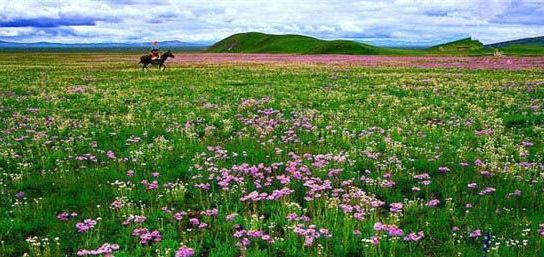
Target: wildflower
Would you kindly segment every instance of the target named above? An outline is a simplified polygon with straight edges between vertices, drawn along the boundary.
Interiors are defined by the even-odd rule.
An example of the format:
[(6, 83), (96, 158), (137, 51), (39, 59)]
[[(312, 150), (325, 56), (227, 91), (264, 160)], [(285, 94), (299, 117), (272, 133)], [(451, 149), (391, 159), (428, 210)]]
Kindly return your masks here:
[(227, 215), (225, 219), (228, 221), (233, 221), (238, 215), (237, 213), (233, 213), (228, 215)]
[(76, 223), (76, 225), (75, 225), (79, 233), (83, 233), (86, 232), (94, 227), (97, 223), (97, 221), (95, 220), (90, 219), (86, 219), (82, 222)]
[(75, 254), (78, 256), (97, 255), (103, 255), (106, 257), (113, 257), (112, 253), (116, 251), (120, 248), (118, 244), (113, 244), (105, 243), (97, 249), (93, 250), (88, 250), (84, 249), (80, 250)]
[(407, 241), (417, 241), (421, 240), (424, 236), (424, 232), (422, 231), (421, 231), (417, 233), (414, 232), (410, 233), (404, 237), (404, 240)]
[(179, 221), (183, 219), (183, 216), (184, 218), (187, 214), (186, 212), (182, 211), (183, 212), (178, 212), (174, 214), (174, 219), (177, 221)]
[(122, 225), (128, 225), (132, 223), (139, 224), (144, 223), (146, 221), (147, 217), (142, 215), (130, 215), (126, 220), (122, 222)]
[(541, 236), (544, 236), (544, 224), (539, 224), (538, 234)]
[(469, 235), (472, 238), (477, 238), (481, 236), (481, 231), (480, 229), (476, 229), (476, 230), (470, 232)]
[(478, 185), (476, 184), (478, 183), (471, 183), (467, 184), (467, 187), (470, 189), (476, 189)]
[(134, 175), (134, 171), (132, 170), (128, 170), (126, 175), (129, 177), (133, 177)]
[(15, 197), (21, 199), (25, 197), (25, 193), (23, 191), (19, 191), (19, 192), (15, 194)]
[(486, 187), (486, 188), (478, 193), (478, 194), (482, 196), (485, 195), (493, 193), (497, 190), (496, 189), (492, 187)]
[(440, 202), (441, 201), (437, 199), (433, 199), (429, 201), (426, 204), (427, 207), (433, 207), (437, 206)]
[(373, 227), (373, 229), (377, 231), (381, 231), (383, 228), (383, 224), (380, 222), (376, 222)]
[(57, 219), (61, 220), (62, 221), (67, 221), (69, 219), (70, 215), (68, 213), (64, 212), (61, 213), (57, 215)]
[(371, 244), (374, 245), (374, 246), (379, 244), (380, 240), (380, 238), (376, 236), (372, 236), (370, 239)]
[(109, 159), (114, 160), (116, 159), (115, 153), (113, 151), (109, 150), (108, 150), (106, 154)]
[(487, 165), (486, 164), (484, 161), (477, 159), (474, 163), (475, 165), (479, 167), (483, 167)]
[(70, 218), (78, 216), (76, 215), (78, 214), (74, 212), (70, 214), (66, 212), (62, 212), (57, 215), (57, 219), (61, 220), (62, 221), (66, 221)]
[(439, 167), (438, 170), (440, 173), (444, 173), (444, 174), (449, 172), (451, 170), (447, 167)]
[(181, 246), (175, 253), (175, 257), (190, 257), (194, 255), (195, 253), (193, 249), (191, 248), (185, 247), (187, 246)]
[(390, 206), (390, 211), (394, 213), (400, 212), (403, 208), (403, 204), (401, 203), (392, 203)]
[(158, 230), (155, 230), (151, 232), (146, 228), (137, 228), (133, 230), (132, 235), (139, 238), (140, 239), (139, 243), (143, 245), (147, 245), (150, 243), (154, 243), (159, 242), (162, 240), (162, 236)]

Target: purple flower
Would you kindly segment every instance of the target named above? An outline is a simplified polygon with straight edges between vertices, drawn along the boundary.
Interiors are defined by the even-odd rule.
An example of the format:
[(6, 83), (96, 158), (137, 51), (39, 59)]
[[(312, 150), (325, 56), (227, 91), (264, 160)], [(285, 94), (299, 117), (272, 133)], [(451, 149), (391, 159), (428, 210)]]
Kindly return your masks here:
[(97, 249), (93, 250), (88, 250), (84, 249), (80, 250), (77, 252), (77, 256), (97, 255), (104, 255), (104, 257), (113, 257), (112, 253), (116, 251), (120, 248), (118, 244), (113, 244), (105, 243)]
[(372, 236), (370, 239), (371, 244), (374, 245), (378, 245), (380, 242), (380, 238), (376, 236)]
[(90, 219), (86, 219), (82, 222), (76, 223), (76, 225), (75, 226), (79, 233), (83, 233), (86, 232), (94, 227), (97, 223), (97, 221), (95, 220)]
[(478, 194), (482, 196), (485, 195), (493, 193), (497, 190), (496, 189), (492, 187), (486, 187), (486, 188), (478, 193)]
[(417, 241), (421, 240), (424, 236), (424, 232), (422, 231), (421, 231), (417, 233), (412, 232), (405, 236), (404, 239), (406, 241)]
[(440, 173), (444, 173), (444, 174), (449, 172), (451, 170), (447, 167), (439, 167), (438, 170)]
[(392, 203), (390, 206), (390, 211), (394, 213), (400, 212), (403, 208), (403, 204), (401, 203)]
[(427, 207), (433, 207), (437, 206), (440, 202), (441, 201), (437, 199), (433, 199), (429, 201), (426, 204)]
[(175, 257), (190, 257), (194, 255), (195, 253), (193, 249), (191, 248), (185, 247), (187, 246), (181, 246), (175, 253)]
[(469, 236), (472, 238), (477, 238), (481, 236), (481, 232), (480, 229), (477, 229), (469, 233)]
[(20, 199), (24, 198), (25, 194), (23, 191), (20, 191), (16, 193), (15, 196), (15, 197)]
[(109, 150), (108, 150), (106, 154), (109, 159), (114, 160), (116, 159), (115, 153), (113, 151)]
[(227, 220), (225, 221), (233, 221), (238, 215), (237, 213), (234, 213), (227, 215), (225, 219)]

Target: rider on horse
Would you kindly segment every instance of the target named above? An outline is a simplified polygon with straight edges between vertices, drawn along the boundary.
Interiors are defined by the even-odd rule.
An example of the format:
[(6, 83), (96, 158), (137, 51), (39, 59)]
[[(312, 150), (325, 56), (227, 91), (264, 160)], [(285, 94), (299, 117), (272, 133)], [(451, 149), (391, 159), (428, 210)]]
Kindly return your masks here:
[(150, 51), (150, 55), (152, 60), (154, 61), (159, 59), (160, 57), (160, 50), (157, 41), (152, 41), (152, 49)]

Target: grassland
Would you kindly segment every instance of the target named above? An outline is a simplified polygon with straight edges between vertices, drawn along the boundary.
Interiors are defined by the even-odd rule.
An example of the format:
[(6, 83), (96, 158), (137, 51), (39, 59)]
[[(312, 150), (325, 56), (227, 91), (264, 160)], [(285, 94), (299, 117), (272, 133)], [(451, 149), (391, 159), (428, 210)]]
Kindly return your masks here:
[(379, 67), (292, 63), (184, 63), (180, 54), (165, 72), (141, 72), (136, 65), (138, 55), (102, 54), (3, 54), (0, 69), (0, 256), (35, 256), (114, 255), (118, 257), (155, 256), (438, 256), (544, 256), (544, 129), (544, 82), (541, 68), (526, 68), (517, 70), (441, 68)]

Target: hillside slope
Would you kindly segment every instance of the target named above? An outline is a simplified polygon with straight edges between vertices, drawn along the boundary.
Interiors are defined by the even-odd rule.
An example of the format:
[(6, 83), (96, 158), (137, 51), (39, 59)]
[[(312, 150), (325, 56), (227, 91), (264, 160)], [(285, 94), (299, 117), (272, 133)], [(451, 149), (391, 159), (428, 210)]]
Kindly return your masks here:
[(253, 32), (241, 33), (230, 36), (218, 42), (207, 49), (207, 52), (222, 53), (280, 53), (303, 54), (386, 54), (392, 52), (390, 49), (382, 48), (347, 40), (336, 40), (330, 41), (322, 40), (306, 36), (296, 35), (275, 35)]
[(431, 54), (459, 55), (470, 54), (481, 54), (484, 46), (481, 42), (477, 40), (473, 40), (471, 37), (466, 38), (438, 45), (425, 49), (425, 51)]
[(544, 46), (544, 36), (540, 36), (542, 37), (536, 37), (519, 39), (490, 44), (486, 45), (488, 47), (498, 48), (509, 47), (515, 45), (537, 45)]
[(509, 55), (544, 55), (544, 36), (539, 37), (526, 38), (508, 41), (485, 45), (486, 48), (493, 48), (497, 49), (503, 53)]

